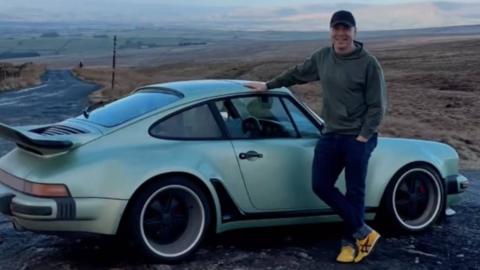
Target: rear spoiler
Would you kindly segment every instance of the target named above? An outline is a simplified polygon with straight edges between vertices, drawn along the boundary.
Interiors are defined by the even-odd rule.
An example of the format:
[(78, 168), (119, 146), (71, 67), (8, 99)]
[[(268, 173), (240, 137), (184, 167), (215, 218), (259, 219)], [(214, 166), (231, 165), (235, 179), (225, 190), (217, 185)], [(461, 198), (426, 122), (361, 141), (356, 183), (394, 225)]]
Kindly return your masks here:
[(16, 143), (20, 147), (31, 152), (42, 155), (46, 155), (59, 153), (64, 152), (70, 149), (74, 146), (74, 142), (70, 140), (58, 138), (63, 136), (52, 136), (52, 138), (46, 137), (27, 130), (23, 130), (20, 128), (16, 128), (0, 123), (0, 137), (9, 141)]

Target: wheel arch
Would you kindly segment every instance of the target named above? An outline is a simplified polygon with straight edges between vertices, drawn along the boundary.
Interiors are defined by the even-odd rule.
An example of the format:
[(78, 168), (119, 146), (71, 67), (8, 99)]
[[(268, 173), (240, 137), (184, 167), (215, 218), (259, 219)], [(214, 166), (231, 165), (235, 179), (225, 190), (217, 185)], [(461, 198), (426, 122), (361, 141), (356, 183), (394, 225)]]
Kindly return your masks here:
[[(401, 167), (393, 173), (393, 175), (386, 182), (386, 184), (381, 193), (380, 199), (377, 205), (379, 210), (384, 206), (385, 200), (385, 194), (389, 185), (397, 178), (403, 173), (409, 169), (421, 166), (426, 166), (432, 169), (437, 175), (440, 179), (442, 185), (444, 193), (446, 189), (446, 185), (445, 180), (442, 176), (441, 172), (433, 163), (425, 161), (413, 161), (409, 163), (408, 163)], [(444, 204), (443, 208), (446, 204), (446, 196), (444, 199)], [(379, 213), (379, 211), (377, 211), (375, 215), (376, 216), (375, 219)]]
[(194, 183), (203, 191), (207, 198), (210, 209), (211, 214), (210, 227), (208, 233), (212, 233), (216, 232), (219, 207), (218, 199), (213, 189), (208, 182), (203, 180), (198, 176), (188, 172), (178, 171), (173, 172), (165, 172), (154, 176), (146, 180), (140, 185), (136, 189), (132, 194), (123, 212), (117, 229), (117, 233), (123, 233), (126, 225), (125, 218), (126, 220), (127, 213), (136, 197), (141, 194), (143, 190), (149, 187), (152, 183), (161, 181), (160, 182), (173, 177), (181, 177), (185, 178)]

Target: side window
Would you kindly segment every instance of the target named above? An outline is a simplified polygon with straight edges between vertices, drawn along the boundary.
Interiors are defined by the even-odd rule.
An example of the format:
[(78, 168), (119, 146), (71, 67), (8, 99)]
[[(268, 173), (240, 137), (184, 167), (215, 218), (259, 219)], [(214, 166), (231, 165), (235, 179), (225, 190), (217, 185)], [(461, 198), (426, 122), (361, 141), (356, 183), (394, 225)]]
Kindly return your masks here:
[(217, 107), (231, 136), (237, 139), (260, 138), (294, 138), (298, 137), (294, 127), (289, 118), (279, 98), (270, 96), (262, 95), (262, 96), (234, 98), (216, 102)]
[(176, 114), (156, 124), (151, 128), (150, 133), (156, 137), (188, 139), (216, 139), (222, 137), (222, 133), (215, 120), (207, 104), (198, 106)]
[(321, 136), (321, 132), (320, 131), (304, 113), (290, 100), (286, 98), (282, 98), (292, 118), (296, 125), (298, 130), (302, 137), (311, 138), (317, 138)]

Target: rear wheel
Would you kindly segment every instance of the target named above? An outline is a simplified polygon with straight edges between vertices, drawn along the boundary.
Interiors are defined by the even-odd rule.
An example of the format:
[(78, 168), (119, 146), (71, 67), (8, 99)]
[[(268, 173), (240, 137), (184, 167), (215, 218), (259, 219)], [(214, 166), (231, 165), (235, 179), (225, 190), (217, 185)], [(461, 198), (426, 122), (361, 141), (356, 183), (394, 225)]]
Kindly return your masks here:
[(129, 231), (135, 245), (145, 254), (149, 257), (158, 261), (174, 262), (182, 260), (192, 254), (198, 246), (208, 230), (210, 222), (210, 210), (207, 199), (202, 189), (187, 179), (179, 177), (175, 177), (159, 182), (155, 182), (142, 189), (140, 194), (135, 197), (129, 210)]
[(409, 166), (399, 171), (393, 178), (386, 189), (383, 200), (383, 215), (391, 225), (404, 230), (414, 232), (421, 231), (432, 225), (441, 215), (444, 208), (445, 198), (444, 186), (440, 177), (436, 171), (428, 165), (421, 165)]

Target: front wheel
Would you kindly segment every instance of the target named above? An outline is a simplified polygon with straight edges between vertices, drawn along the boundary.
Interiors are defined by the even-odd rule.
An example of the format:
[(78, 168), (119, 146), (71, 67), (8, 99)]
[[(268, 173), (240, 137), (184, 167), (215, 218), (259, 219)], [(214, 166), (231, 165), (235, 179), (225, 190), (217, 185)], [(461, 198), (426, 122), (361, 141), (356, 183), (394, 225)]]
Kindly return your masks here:
[(207, 198), (202, 190), (196, 185), (187, 179), (179, 177), (175, 177), (162, 181), (153, 183), (142, 189), (139, 195), (135, 197), (129, 210), (129, 231), (134, 243), (140, 250), (144, 254), (157, 261), (172, 262), (177, 262), (191, 255), (196, 249), (208, 230), (210, 222), (210, 212)]
[(395, 227), (406, 231), (415, 232), (421, 231), (427, 228), (435, 222), (441, 215), (444, 208), (445, 198), (444, 186), (440, 177), (434, 169), (426, 165), (417, 165), (413, 166), (409, 166), (397, 172), (387, 187), (383, 200), (383, 214), (389, 223)]

